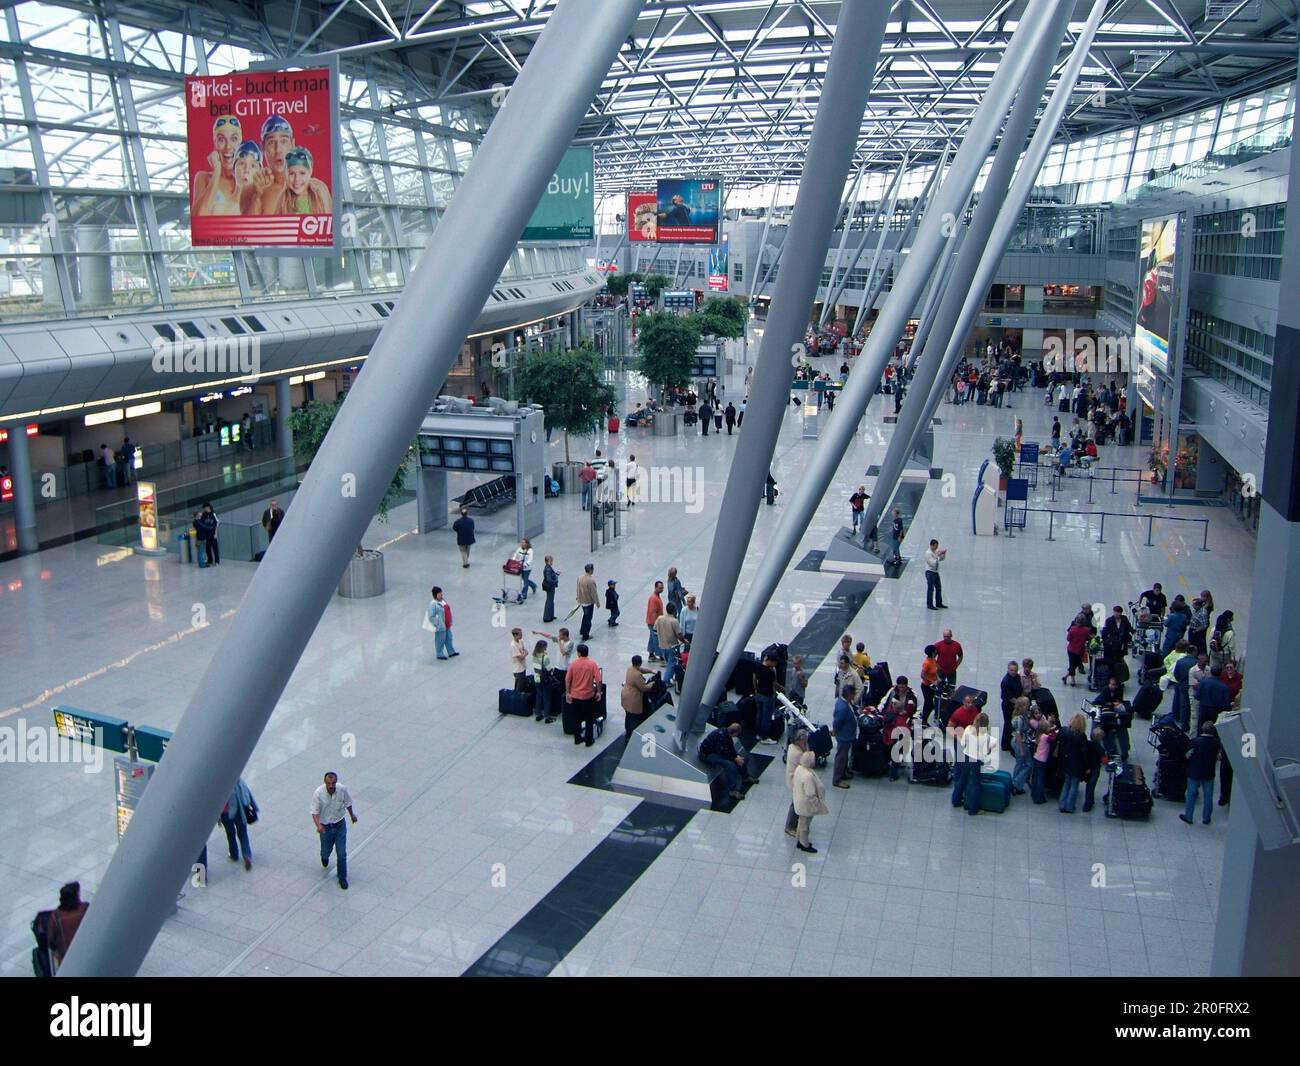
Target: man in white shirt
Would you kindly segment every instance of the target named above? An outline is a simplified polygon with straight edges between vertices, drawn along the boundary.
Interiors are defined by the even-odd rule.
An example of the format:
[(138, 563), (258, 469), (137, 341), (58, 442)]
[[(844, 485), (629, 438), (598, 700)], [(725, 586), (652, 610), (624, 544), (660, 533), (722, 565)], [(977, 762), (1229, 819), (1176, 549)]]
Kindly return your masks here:
[(939, 565), (946, 557), (946, 549), (940, 549), (938, 539), (931, 539), (929, 546), (925, 554), (926, 602), (927, 609), (945, 609), (947, 605), (943, 604), (941, 581), (939, 571)]
[(346, 844), (347, 834), (347, 817), (354, 825), (358, 820), (352, 808), (352, 799), (348, 790), (338, 783), (338, 775), (330, 770), (324, 776), (324, 783), (315, 790), (310, 810), (320, 841), (320, 855), (322, 867), (328, 868), (330, 852), (335, 849), (337, 856), (338, 885), (344, 890), (348, 889)]

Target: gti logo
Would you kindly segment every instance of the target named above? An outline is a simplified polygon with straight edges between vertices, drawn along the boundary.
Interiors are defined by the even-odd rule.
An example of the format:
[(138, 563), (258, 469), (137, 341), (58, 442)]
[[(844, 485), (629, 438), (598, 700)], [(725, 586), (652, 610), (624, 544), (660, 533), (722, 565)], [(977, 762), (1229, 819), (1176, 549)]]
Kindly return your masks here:
[(300, 235), (307, 237), (332, 237), (332, 230), (333, 220), (331, 215), (325, 214), (323, 215), (302, 215), (300, 222)]

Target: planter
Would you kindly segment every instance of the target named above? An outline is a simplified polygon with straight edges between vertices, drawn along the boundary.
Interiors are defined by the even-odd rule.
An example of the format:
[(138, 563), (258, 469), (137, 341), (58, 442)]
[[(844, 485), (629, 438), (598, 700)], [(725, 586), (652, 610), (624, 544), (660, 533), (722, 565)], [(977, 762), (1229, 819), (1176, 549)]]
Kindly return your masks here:
[(559, 484), (561, 494), (578, 494), (581, 490), (581, 483), (578, 476), (583, 467), (582, 462), (566, 462), (562, 461), (552, 464), (552, 475)]
[(366, 549), (360, 557), (353, 555), (338, 585), (338, 594), (346, 598), (369, 598), (383, 594), (385, 590), (384, 561), (382, 552)]
[(653, 434), (657, 437), (677, 436), (680, 429), (680, 414), (673, 411), (655, 412), (653, 423)]

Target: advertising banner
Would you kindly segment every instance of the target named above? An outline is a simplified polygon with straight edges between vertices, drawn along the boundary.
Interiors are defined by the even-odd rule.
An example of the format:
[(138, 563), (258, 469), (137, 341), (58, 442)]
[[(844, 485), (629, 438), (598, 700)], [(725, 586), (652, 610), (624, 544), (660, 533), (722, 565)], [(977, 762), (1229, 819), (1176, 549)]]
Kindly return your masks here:
[(728, 243), (724, 241), (710, 251), (709, 257), (707, 282), (709, 290), (724, 292), (728, 291), (729, 285), (729, 266)]
[(719, 236), (719, 224), (722, 213), (722, 183), (715, 179), (662, 179), (657, 182), (656, 196), (657, 238), (658, 242), (705, 243), (717, 243)]
[(239, 247), (331, 250), (335, 244), (336, 173), (338, 161), (336, 76), (330, 67), (299, 70), (254, 70), (225, 75), (185, 77), (191, 239), (193, 247)]
[(1143, 221), (1141, 229), (1139, 295), (1136, 329), (1136, 345), (1138, 353), (1160, 369), (1167, 368), (1173, 308), (1175, 255), (1177, 251), (1178, 216)]
[(151, 482), (139, 481), (137, 485), (137, 496), (141, 546), (147, 552), (157, 551), (158, 547), (158, 531), (155, 484)]
[(567, 149), (522, 234), (522, 241), (573, 240), (593, 240), (595, 235), (594, 185), (594, 155), (591, 147), (579, 148), (572, 147)]
[(657, 198), (655, 192), (628, 192), (627, 197), (627, 238), (629, 242), (653, 242), (657, 240), (657, 232), (658, 222), (656, 212)]

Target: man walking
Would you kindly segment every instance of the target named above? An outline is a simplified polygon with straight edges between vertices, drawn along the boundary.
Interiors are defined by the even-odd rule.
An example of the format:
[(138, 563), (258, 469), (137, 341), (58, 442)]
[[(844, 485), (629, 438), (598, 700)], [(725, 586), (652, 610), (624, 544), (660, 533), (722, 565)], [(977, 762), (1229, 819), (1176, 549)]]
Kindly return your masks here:
[(901, 545), (904, 535), (904, 525), (900, 509), (896, 506), (892, 509), (891, 526), (891, 532), (892, 558), (887, 562), (896, 566), (901, 565)]
[(577, 657), (570, 665), (565, 674), (566, 700), (574, 706), (576, 719), (574, 734), (574, 745), (585, 743), (589, 747), (594, 745), (594, 727), (602, 680), (600, 669), (589, 656), (589, 648), (584, 642), (577, 645)]
[(591, 627), (594, 610), (598, 602), (598, 591), (594, 577), (594, 564), (588, 562), (584, 567), (584, 573), (577, 578), (576, 593), (577, 604), (582, 608), (582, 620), (580, 628), (580, 639), (585, 641), (591, 639)]
[(458, 518), (453, 524), (452, 528), (456, 535), (458, 547), (461, 555), (463, 568), (468, 568), (470, 564), (470, 548), (475, 542), (475, 521), (470, 517), (467, 509), (462, 507)]
[(865, 486), (860, 485), (849, 498), (849, 503), (851, 511), (852, 532), (855, 536), (863, 519), (865, 502), (869, 498), (865, 490)]
[(677, 618), (678, 612), (677, 605), (670, 600), (664, 613), (656, 621), (654, 628), (656, 640), (666, 664), (663, 681), (666, 687), (671, 685), (679, 669), (679, 659), (682, 641), (682, 631)]
[(347, 838), (347, 818), (355, 825), (358, 820), (353, 810), (353, 801), (347, 788), (338, 783), (338, 774), (331, 770), (324, 775), (324, 783), (315, 790), (310, 811), (320, 839), (320, 859), (323, 868), (328, 868), (331, 850), (336, 853), (338, 882), (340, 889), (348, 889), (346, 844)]
[(943, 602), (941, 580), (939, 570), (940, 564), (946, 557), (947, 550), (939, 548), (939, 540), (931, 539), (928, 549), (925, 554), (926, 602), (927, 609), (945, 609), (946, 605)]
[(737, 421), (737, 410), (732, 402), (728, 402), (724, 412), (724, 418), (728, 435), (732, 435), (735, 426)]
[(269, 507), (262, 513), (261, 522), (268, 539), (268, 544), (272, 541), (285, 516), (285, 512), (279, 507), (277, 500), (271, 499)]
[(650, 662), (664, 661), (658, 643), (655, 627), (656, 622), (664, 612), (662, 597), (664, 586), (663, 581), (656, 581), (653, 590), (648, 599), (645, 620), (649, 632), (648, 647), (648, 658)]

